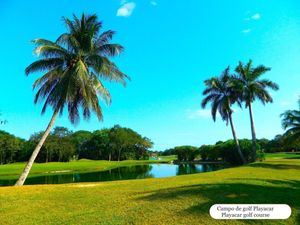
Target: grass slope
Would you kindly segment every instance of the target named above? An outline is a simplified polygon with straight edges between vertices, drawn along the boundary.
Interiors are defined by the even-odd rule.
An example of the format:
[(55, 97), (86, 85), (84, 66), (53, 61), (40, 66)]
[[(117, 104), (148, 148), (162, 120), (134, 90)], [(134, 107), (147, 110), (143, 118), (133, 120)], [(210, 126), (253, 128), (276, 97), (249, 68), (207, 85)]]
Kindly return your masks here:
[[(58, 185), (41, 185), (17, 187), (0, 187), (0, 223), (8, 225), (13, 224), (98, 224), (112, 225), (125, 224), (150, 224), (159, 225), (208, 224), (212, 225), (217, 224), (300, 224), (300, 159), (287, 159), (276, 157), (272, 157), (261, 163), (256, 163), (246, 166), (221, 170), (213, 172), (167, 178), (108, 182), (98, 183), (89, 183)], [(287, 221), (271, 221), (267, 220), (253, 221), (218, 221), (211, 219), (208, 212), (211, 205), (217, 203), (280, 203), (289, 204), (292, 208), (292, 215)]]

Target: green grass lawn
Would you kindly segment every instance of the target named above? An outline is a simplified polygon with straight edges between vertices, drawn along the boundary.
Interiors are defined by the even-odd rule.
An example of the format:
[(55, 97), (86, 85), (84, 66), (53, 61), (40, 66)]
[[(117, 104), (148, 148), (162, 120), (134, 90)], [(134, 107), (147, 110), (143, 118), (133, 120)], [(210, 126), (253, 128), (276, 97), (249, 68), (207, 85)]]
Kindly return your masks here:
[[(124, 224), (152, 224), (156, 225), (163, 224), (169, 225), (174, 224), (198, 224), (277, 224), (288, 224), (293, 225), (300, 224), (300, 159), (290, 159), (283, 157), (268, 157), (266, 161), (241, 167), (231, 168), (207, 173), (188, 175), (166, 178), (122, 181), (53, 185), (40, 185), (17, 187), (0, 187), (0, 224), (82, 224), (109, 224), (113, 225)], [(217, 203), (237, 203), (252, 204), (257, 203), (268, 204), (277, 203), (289, 204), (292, 208), (292, 215), (287, 221), (228, 221), (222, 220), (217, 221), (210, 218), (209, 213), (210, 206)]]
[(268, 153), (266, 154), (266, 158), (277, 158), (292, 159), (300, 159), (300, 152), (294, 153), (283, 153), (279, 152), (281, 153)]
[(177, 155), (170, 155), (168, 156), (159, 156), (160, 160), (163, 161), (172, 161), (177, 159)]

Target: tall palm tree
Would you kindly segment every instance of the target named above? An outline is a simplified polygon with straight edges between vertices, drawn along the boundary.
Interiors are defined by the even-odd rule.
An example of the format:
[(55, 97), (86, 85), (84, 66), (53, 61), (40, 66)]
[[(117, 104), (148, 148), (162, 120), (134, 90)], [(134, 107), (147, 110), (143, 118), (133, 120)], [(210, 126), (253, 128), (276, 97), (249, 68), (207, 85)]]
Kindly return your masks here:
[[(300, 111), (298, 110), (287, 110), (287, 111), (282, 114), (281, 113), (282, 121), (282, 126), (284, 130), (287, 130), (285, 134), (286, 134), (287, 140), (289, 142), (293, 142), (300, 139)], [(299, 103), (300, 105), (300, 100)]]
[(267, 88), (274, 90), (278, 90), (279, 86), (275, 83), (267, 79), (260, 79), (262, 75), (271, 70), (270, 68), (263, 66), (265, 65), (260, 65), (256, 67), (252, 67), (252, 59), (247, 64), (239, 63), (235, 70), (238, 75), (234, 76), (235, 84), (236, 89), (239, 91), (240, 99), (245, 102), (245, 106), (249, 108), (250, 120), (251, 125), (252, 141), (252, 154), (251, 160), (254, 161), (256, 160), (256, 134), (253, 115), (252, 107), (252, 103), (257, 99), (261, 101), (264, 105), (267, 103), (272, 103), (273, 100), (270, 94), (267, 90)]
[(223, 72), (220, 77), (214, 77), (210, 79), (204, 81), (206, 88), (203, 92), (203, 95), (206, 96), (202, 101), (201, 105), (204, 109), (208, 103), (211, 102), (211, 112), (213, 120), (216, 121), (216, 116), (218, 112), (223, 120), (228, 124), (229, 120), (233, 137), (235, 141), (237, 147), (237, 151), (240, 157), (243, 164), (247, 163), (242, 153), (236, 133), (232, 117), (233, 111), (231, 107), (234, 103), (238, 103), (240, 105), (238, 97), (234, 91), (232, 87), (231, 81), (232, 79), (229, 73), (229, 66)]
[(102, 83), (102, 79), (106, 80), (118, 82), (125, 85), (128, 77), (118, 69), (118, 68), (109, 58), (120, 54), (123, 50), (122, 45), (110, 43), (115, 33), (110, 30), (100, 33), (102, 26), (96, 15), (86, 15), (82, 14), (81, 18), (77, 18), (74, 14), (73, 21), (66, 18), (62, 18), (67, 27), (68, 32), (63, 34), (54, 42), (43, 39), (37, 39), (33, 41), (37, 46), (34, 52), (41, 58), (28, 66), (25, 71), (26, 75), (41, 71), (45, 74), (33, 83), (33, 89), (38, 89), (34, 101), (35, 103), (43, 101), (42, 115), (49, 105), (53, 110), (53, 115), (41, 139), (32, 154), (20, 177), (15, 185), (18, 186), (23, 185), (28, 175), (33, 163), (48, 135), (55, 121), (57, 116), (62, 114), (65, 107), (68, 111), (69, 118), (72, 124), (78, 123), (81, 111), (84, 119), (89, 119), (92, 110), (96, 115), (98, 119), (102, 120), (102, 111), (99, 102), (99, 97), (105, 100), (107, 104), (111, 104), (111, 98), (109, 93)]

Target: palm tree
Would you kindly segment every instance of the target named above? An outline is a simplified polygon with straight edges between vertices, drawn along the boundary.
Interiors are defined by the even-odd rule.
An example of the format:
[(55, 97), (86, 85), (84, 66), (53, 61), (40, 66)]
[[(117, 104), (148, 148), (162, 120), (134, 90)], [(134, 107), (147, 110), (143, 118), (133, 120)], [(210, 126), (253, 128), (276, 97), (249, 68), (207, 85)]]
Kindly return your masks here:
[(234, 87), (238, 90), (240, 97), (241, 101), (245, 101), (245, 106), (249, 108), (250, 119), (252, 136), (252, 155), (251, 160), (254, 161), (256, 160), (256, 135), (252, 107), (252, 103), (257, 99), (261, 101), (264, 105), (270, 102), (272, 104), (273, 100), (267, 89), (268, 88), (274, 90), (278, 90), (279, 86), (275, 83), (267, 79), (260, 79), (262, 75), (271, 69), (262, 65), (258, 66), (254, 68), (252, 66), (252, 60), (248, 60), (250, 61), (246, 64), (240, 62), (234, 71), (238, 74), (234, 77), (235, 83)]
[[(288, 142), (293, 142), (300, 139), (300, 111), (298, 110), (287, 110), (287, 111), (282, 114), (281, 113), (282, 121), (282, 126), (284, 130), (287, 130), (285, 134), (286, 138)], [(299, 103), (300, 105), (300, 100)]]
[(233, 111), (231, 107), (234, 103), (238, 103), (240, 106), (239, 100), (237, 96), (232, 87), (231, 81), (232, 79), (229, 73), (229, 66), (223, 72), (220, 77), (214, 77), (210, 79), (204, 81), (206, 88), (203, 92), (203, 95), (206, 96), (202, 101), (201, 105), (204, 109), (208, 103), (211, 102), (211, 112), (213, 120), (216, 121), (216, 115), (218, 111), (222, 119), (228, 124), (229, 120), (233, 137), (235, 141), (237, 147), (237, 151), (244, 165), (246, 161), (242, 153), (236, 133), (232, 117)]
[(65, 107), (68, 111), (69, 118), (72, 124), (78, 123), (81, 111), (84, 119), (89, 119), (92, 111), (96, 114), (98, 119), (102, 120), (103, 116), (99, 101), (99, 97), (105, 100), (107, 104), (111, 104), (111, 98), (109, 93), (102, 83), (102, 79), (112, 81), (118, 82), (124, 85), (129, 77), (122, 73), (114, 63), (109, 60), (109, 57), (117, 56), (123, 51), (123, 47), (118, 44), (111, 44), (110, 42), (115, 33), (111, 30), (101, 33), (102, 23), (98, 19), (96, 15), (83, 15), (79, 20), (74, 14), (73, 21), (66, 18), (62, 18), (67, 27), (68, 32), (63, 34), (54, 42), (43, 39), (37, 39), (33, 41), (37, 46), (34, 52), (41, 58), (28, 66), (25, 71), (26, 75), (41, 71), (45, 74), (33, 83), (33, 89), (38, 89), (34, 101), (35, 103), (43, 101), (42, 115), (49, 105), (53, 110), (53, 115), (42, 137), (33, 152), (23, 172), (15, 185), (18, 186), (23, 185), (28, 175), (33, 163), (48, 135), (55, 121), (57, 116), (62, 114)]

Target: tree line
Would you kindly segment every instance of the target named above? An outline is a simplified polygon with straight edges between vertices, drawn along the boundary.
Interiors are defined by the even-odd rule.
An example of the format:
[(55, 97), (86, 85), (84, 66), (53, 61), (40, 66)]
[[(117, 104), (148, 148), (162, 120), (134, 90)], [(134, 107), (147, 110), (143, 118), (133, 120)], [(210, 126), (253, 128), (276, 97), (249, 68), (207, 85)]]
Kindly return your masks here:
[[(173, 155), (177, 155), (177, 159), (180, 161), (191, 161), (195, 160), (210, 161), (223, 161), (228, 163), (232, 165), (240, 165), (242, 162), (240, 157), (237, 151), (233, 151), (236, 147), (236, 143), (233, 139), (225, 141), (219, 141), (214, 144), (210, 145), (203, 145), (199, 147), (195, 146), (177, 146), (173, 148), (160, 152), (156, 153), (163, 156)], [(281, 135), (276, 135), (273, 139), (269, 140), (265, 138), (259, 139), (256, 140), (256, 150), (257, 160), (264, 160), (264, 153), (291, 152), (296, 152), (300, 151), (300, 142), (299, 138), (295, 140), (293, 135), (291, 135), (289, 131)], [(252, 151), (252, 140), (244, 139), (240, 139), (239, 144), (243, 155), (247, 161), (251, 159)]]
[[(153, 144), (149, 138), (142, 136), (134, 130), (116, 125), (115, 127), (98, 130), (92, 132), (80, 130), (80, 131), (73, 132), (64, 127), (56, 127), (50, 132), (49, 136), (42, 147), (40, 152), (37, 156), (36, 161), (41, 163), (44, 162), (66, 162), (77, 159), (106, 160), (118, 161), (125, 160), (130, 160), (149, 159), (149, 153), (148, 149), (152, 147)], [(36, 145), (43, 134), (43, 132), (34, 133), (28, 140), (22, 139), (3, 131), (0, 131), (0, 164), (28, 161)]]

